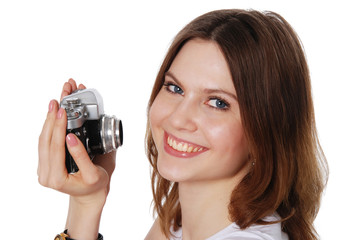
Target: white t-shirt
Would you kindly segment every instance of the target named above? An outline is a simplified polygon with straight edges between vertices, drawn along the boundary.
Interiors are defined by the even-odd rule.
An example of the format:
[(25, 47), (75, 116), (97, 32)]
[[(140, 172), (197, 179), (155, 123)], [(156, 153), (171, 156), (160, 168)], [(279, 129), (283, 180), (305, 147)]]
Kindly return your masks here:
[[(281, 227), (281, 223), (277, 223), (268, 225), (259, 225), (255, 224), (245, 229), (241, 229), (236, 223), (232, 223), (232, 224), (225, 228), (205, 240), (287, 240), (289, 239), (286, 233), (282, 232)], [(179, 231), (173, 233), (175, 237), (170, 238), (170, 240), (182, 240), (182, 229), (177, 230)], [(265, 221), (277, 221), (281, 218), (276, 214), (262, 219)]]

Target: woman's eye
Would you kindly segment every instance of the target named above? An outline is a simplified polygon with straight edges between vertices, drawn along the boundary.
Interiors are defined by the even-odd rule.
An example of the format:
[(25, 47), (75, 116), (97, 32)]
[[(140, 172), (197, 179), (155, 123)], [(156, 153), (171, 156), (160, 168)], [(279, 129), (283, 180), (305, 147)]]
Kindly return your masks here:
[(228, 109), (229, 105), (228, 103), (227, 103), (223, 100), (217, 98), (213, 98), (208, 101), (208, 105), (217, 109), (224, 110)]
[(172, 84), (168, 83), (170, 84), (165, 84), (167, 90), (172, 93), (183, 95), (184, 92), (183, 91), (180, 87), (174, 84)]

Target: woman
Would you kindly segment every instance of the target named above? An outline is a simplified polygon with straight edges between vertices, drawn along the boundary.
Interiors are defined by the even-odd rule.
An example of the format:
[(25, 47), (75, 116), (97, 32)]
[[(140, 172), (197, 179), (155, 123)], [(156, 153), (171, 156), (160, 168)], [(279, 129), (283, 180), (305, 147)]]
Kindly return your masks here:
[[(287, 22), (276, 13), (238, 10), (222, 10), (208, 13), (199, 17), (186, 26), (175, 38), (160, 69), (151, 96), (148, 109), (147, 154), (153, 168), (152, 179), (155, 212), (158, 217), (145, 239), (318, 239), (313, 224), (319, 208), (321, 195), (326, 182), (327, 171), (326, 162), (317, 138), (309, 74), (304, 54), (297, 36)], [(66, 231), (73, 239), (96, 239), (102, 210), (108, 193), (110, 180), (114, 167), (114, 153), (98, 157), (92, 164), (83, 147), (73, 134), (66, 135), (67, 145), (80, 170), (77, 174), (68, 175), (64, 165), (64, 149), (66, 120), (65, 111), (58, 109), (57, 101), (51, 101), (48, 115), (39, 142), (39, 180), (42, 185), (62, 191), (71, 196)], [(64, 87), (62, 97), (77, 89), (76, 83), (71, 79)]]

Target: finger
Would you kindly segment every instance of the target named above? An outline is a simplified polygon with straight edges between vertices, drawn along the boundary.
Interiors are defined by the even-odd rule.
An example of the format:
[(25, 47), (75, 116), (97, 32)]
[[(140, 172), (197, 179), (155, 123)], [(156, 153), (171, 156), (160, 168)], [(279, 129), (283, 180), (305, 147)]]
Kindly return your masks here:
[(41, 176), (41, 180), (40, 182), (44, 183), (43, 179), (46, 178), (47, 173), (49, 169), (50, 164), (49, 161), (49, 155), (51, 152), (50, 148), (54, 125), (58, 108), (58, 102), (55, 100), (51, 100), (49, 104), (48, 112), (47, 117), (44, 123), (41, 133), (39, 137), (38, 148), (38, 171), (39, 181)]
[(87, 184), (93, 184), (97, 182), (99, 180), (95, 178), (98, 177), (98, 170), (96, 166), (92, 163), (84, 146), (78, 138), (73, 134), (71, 133), (66, 136), (66, 141), (68, 149), (69, 152), (75, 161), (84, 180)]
[(62, 108), (60, 108), (57, 113), (52, 136), (51, 141), (51, 148), (50, 146), (52, 158), (51, 166), (52, 170), (53, 168), (57, 174), (63, 175), (66, 170), (65, 163), (65, 144), (66, 130), (67, 122), (66, 111)]
[(47, 117), (44, 123), (41, 133), (39, 137), (39, 148), (48, 147), (50, 144), (51, 139), (54, 125), (56, 117), (56, 114), (58, 110), (58, 102), (55, 100), (51, 100), (49, 104), (49, 107)]
[(82, 84), (81, 83), (78, 87), (78, 89), (86, 89), (86, 86)]
[(63, 88), (61, 95), (61, 101), (62, 99), (62, 98), (69, 95), (73, 92), (77, 90), (77, 86), (76, 81), (71, 78), (67, 81), (69, 82), (65, 82)]
[(76, 89), (77, 91), (77, 86), (76, 81), (71, 78), (70, 78), (68, 82), (71, 86), (71, 92), (75, 91)]
[(63, 86), (63, 87), (60, 100), (64, 99), (62, 98), (69, 95), (72, 93), (72, 86), (69, 82), (65, 82)]

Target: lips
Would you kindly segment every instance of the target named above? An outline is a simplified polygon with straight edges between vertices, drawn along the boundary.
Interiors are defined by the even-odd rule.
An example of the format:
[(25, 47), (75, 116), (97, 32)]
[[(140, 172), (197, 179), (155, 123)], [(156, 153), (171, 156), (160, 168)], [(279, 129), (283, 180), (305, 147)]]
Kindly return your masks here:
[(183, 140), (175, 137), (165, 132), (164, 137), (164, 148), (167, 153), (173, 156), (177, 157), (188, 158), (196, 156), (208, 150), (208, 149), (202, 146), (192, 143)]

